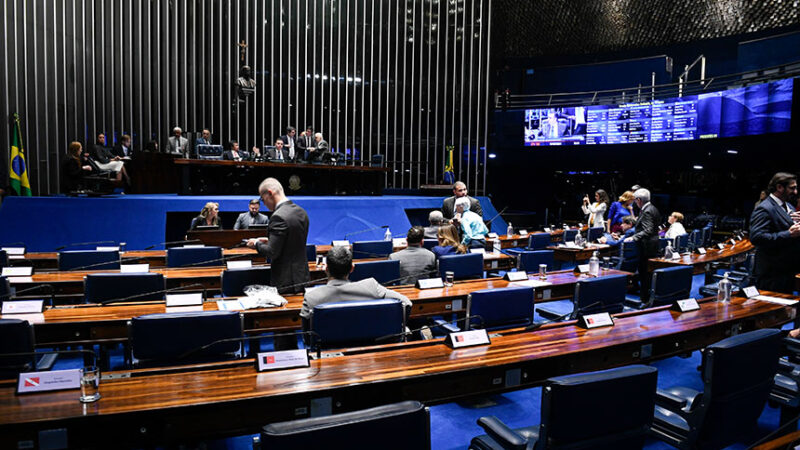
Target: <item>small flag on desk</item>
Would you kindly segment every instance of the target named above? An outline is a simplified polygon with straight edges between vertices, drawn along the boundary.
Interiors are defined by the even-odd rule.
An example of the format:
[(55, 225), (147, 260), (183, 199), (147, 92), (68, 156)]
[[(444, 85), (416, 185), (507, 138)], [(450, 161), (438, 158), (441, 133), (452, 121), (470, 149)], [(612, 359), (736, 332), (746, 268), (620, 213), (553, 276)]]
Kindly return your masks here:
[(451, 184), (455, 183), (455, 179), (453, 159), (454, 146), (447, 146), (446, 149), (445, 166), (444, 170), (443, 179), (445, 184)]
[(11, 190), (17, 195), (24, 196), (32, 196), (30, 186), (20, 128), (19, 115), (13, 113), (14, 124), (11, 141), (9, 182)]

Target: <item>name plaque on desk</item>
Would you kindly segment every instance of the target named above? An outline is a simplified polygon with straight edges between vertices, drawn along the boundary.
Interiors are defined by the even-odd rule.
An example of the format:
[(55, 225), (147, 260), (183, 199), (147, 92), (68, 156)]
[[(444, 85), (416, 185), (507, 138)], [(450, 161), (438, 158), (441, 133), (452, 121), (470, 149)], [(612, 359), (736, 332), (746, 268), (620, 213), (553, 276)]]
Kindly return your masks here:
[(701, 309), (696, 299), (692, 298), (688, 298), (690, 299), (678, 300), (672, 305), (671, 309), (675, 311), (684, 312), (694, 311)]
[(70, 369), (66, 370), (60, 370), (36, 372), (19, 373), (16, 394), (23, 394), (59, 390), (76, 389), (80, 389), (81, 369)]
[(20, 277), (31, 276), (33, 273), (33, 266), (22, 266), (20, 267), (3, 267), (0, 273), (2, 276), (9, 277)]
[(487, 238), (494, 239), (498, 238), (498, 234), (493, 232), (491, 233), (486, 234)]
[(732, 237), (729, 242), (730, 242), (732, 246), (735, 246), (736, 244), (736, 242)]
[(751, 298), (760, 295), (760, 293), (756, 287), (754, 286), (748, 286), (743, 289), (744, 294), (747, 298)]
[(438, 278), (419, 279), (415, 284), (417, 288), (422, 290), (427, 289), (442, 288), (444, 287), (443, 280), (437, 277)]
[(347, 240), (333, 240), (332, 242), (332, 246), (350, 246), (350, 242)]
[(145, 263), (146, 264), (120, 264), (120, 273), (147, 273), (150, 269), (150, 265)]
[(7, 255), (11, 256), (12, 255), (18, 256), (26, 254), (25, 253), (25, 247), (2, 247), (0, 250), (6, 251)]
[(183, 245), (182, 248), (202, 248), (206, 246), (203, 244), (186, 244), (188, 245)]
[(118, 246), (97, 246), (96, 249), (96, 251), (120, 251), (120, 247)]
[(526, 230), (519, 230), (519, 235), (522, 236), (526, 236), (528, 235), (528, 231)]
[(583, 315), (577, 320), (577, 325), (582, 328), (591, 329), (609, 326), (613, 326), (614, 324), (613, 320), (608, 312), (603, 312), (605, 313), (600, 313), (588, 315)]
[(41, 313), (44, 308), (44, 300), (28, 300), (24, 301), (2, 301), (2, 315), (11, 314), (18, 314)]
[(552, 233), (552, 229), (548, 227), (545, 227), (544, 230), (547, 233)]
[(448, 334), (444, 341), (445, 345), (454, 349), (474, 346), (483, 345), (487, 345), (491, 343), (490, 339), (485, 329), (478, 329), (480, 330), (475, 330), (456, 332)]
[(725, 245), (724, 243), (721, 243), (717, 244), (717, 246), (720, 250), (724, 250), (725, 249)]
[(309, 367), (309, 361), (308, 354), (306, 349), (299, 349), (295, 350), (290, 350), (258, 353), (256, 360), (257, 364), (256, 368), (258, 372), (268, 371), (282, 369), (302, 367)]
[(505, 280), (513, 282), (518, 281), (524, 281), (528, 280), (528, 277), (527, 272), (523, 271), (518, 271), (514, 272), (506, 272), (505, 276), (504, 277)]
[(584, 274), (589, 273), (589, 264), (580, 264), (575, 267), (574, 272), (581, 274)]
[(706, 249), (702, 247), (698, 247), (697, 250), (698, 254), (703, 255), (707, 254), (706, 253)]
[(250, 268), (252, 267), (252, 261), (250, 260), (242, 260), (240, 261), (227, 261), (226, 263), (227, 269), (231, 269)]
[(202, 293), (187, 293), (183, 294), (166, 294), (166, 307), (191, 306), (203, 305), (203, 300)]

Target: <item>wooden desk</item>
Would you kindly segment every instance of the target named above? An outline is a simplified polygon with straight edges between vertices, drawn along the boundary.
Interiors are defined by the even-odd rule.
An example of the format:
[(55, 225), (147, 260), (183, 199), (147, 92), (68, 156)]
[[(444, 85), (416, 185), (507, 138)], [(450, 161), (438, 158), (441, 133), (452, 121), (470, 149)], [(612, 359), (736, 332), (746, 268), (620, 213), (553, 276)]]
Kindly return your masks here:
[(575, 264), (580, 261), (584, 261), (589, 259), (596, 250), (600, 257), (606, 255), (610, 252), (611, 248), (608, 244), (592, 244), (582, 248), (575, 248), (556, 246), (550, 246), (546, 249), (554, 251), (554, 259), (557, 261), (561, 261), (570, 262)]
[(648, 264), (651, 272), (656, 269), (660, 268), (678, 266), (692, 266), (694, 275), (704, 273), (706, 274), (706, 284), (713, 282), (713, 272), (711, 268), (712, 263), (722, 261), (728, 259), (732, 262), (738, 262), (745, 259), (748, 252), (753, 251), (755, 247), (748, 238), (744, 238), (733, 246), (729, 244), (722, 250), (716, 247), (712, 248), (708, 248), (705, 255), (694, 254), (696, 253), (682, 255), (680, 259), (675, 259), (667, 260), (663, 258), (653, 258), (648, 260)]
[[(497, 238), (501, 243), (501, 248), (504, 249), (511, 248), (526, 247), (529, 241), (529, 237), (533, 234), (548, 233), (544, 231), (531, 231), (525, 236), (517, 234), (513, 235), (501, 235)], [(564, 229), (556, 229), (549, 233), (551, 237), (551, 242), (556, 243), (562, 241), (564, 232)], [(581, 229), (581, 233), (585, 233), (589, 228), (585, 226)]]
[(0, 448), (17, 448), (17, 441), (34, 439), (39, 431), (64, 428), (70, 447), (90, 446), (111, 441), (137, 446), (255, 433), (266, 423), (308, 416), (311, 411), (343, 412), (409, 399), (434, 404), (471, 396), (492, 394), (534, 386), (553, 376), (640, 363), (697, 350), (737, 332), (782, 325), (794, 318), (796, 308), (736, 297), (731, 303), (703, 302), (699, 311), (680, 314), (665, 307), (617, 315), (614, 327), (586, 330), (576, 327), (573, 322), (548, 325), (534, 332), (506, 332), (492, 339), (491, 345), (453, 350), (434, 340), (349, 350), (340, 356), (311, 361), (310, 367), (257, 374), (250, 361), (213, 368), (190, 368), (182, 372), (157, 370), (107, 373), (121, 378), (102, 380), (99, 389), (103, 399), (85, 406), (78, 401), (79, 392), (75, 390), (16, 396), (14, 386), (0, 387)]
[[(79, 345), (123, 342), (127, 340), (126, 322), (134, 317), (147, 314), (162, 313), (169, 311), (163, 302), (144, 302), (133, 304), (109, 305), (105, 306), (97, 304), (49, 307), (42, 314), (27, 317), (34, 325), (37, 346), (44, 347), (59, 345)], [(455, 282), (455, 286), (438, 289), (420, 290), (410, 286), (400, 286), (393, 289), (409, 298), (413, 304), (410, 317), (419, 318), (437, 315), (462, 314), (466, 313), (466, 298), (470, 293), (478, 290), (507, 287), (510, 283), (499, 278)], [(301, 328), (299, 314), (303, 299), (301, 295), (287, 296), (288, 305), (278, 308), (263, 308), (243, 311), (245, 319), (244, 331), (248, 334), (296, 330)], [(585, 275), (575, 275), (572, 271), (550, 272), (547, 280), (552, 286), (535, 290), (535, 303), (544, 302), (564, 298), (571, 298), (576, 281), (589, 278)], [(216, 301), (208, 301), (203, 306), (203, 310), (217, 310)], [(610, 270), (601, 275), (633, 274)], [(538, 275), (531, 275), (530, 279), (538, 279)], [(185, 309), (172, 309), (179, 312)]]
[(218, 246), (223, 248), (227, 248), (235, 246), (241, 243), (245, 239), (257, 238), (266, 236), (266, 230), (262, 229), (246, 229), (242, 230), (188, 230), (186, 236), (186, 240), (198, 240), (208, 246)]

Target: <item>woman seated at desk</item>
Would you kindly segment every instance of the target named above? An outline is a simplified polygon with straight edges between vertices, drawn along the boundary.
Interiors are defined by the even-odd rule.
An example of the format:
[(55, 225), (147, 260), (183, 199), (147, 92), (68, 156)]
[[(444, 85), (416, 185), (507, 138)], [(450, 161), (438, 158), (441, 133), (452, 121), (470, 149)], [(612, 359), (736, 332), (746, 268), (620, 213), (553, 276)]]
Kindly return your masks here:
[(78, 190), (85, 174), (91, 174), (93, 169), (89, 163), (82, 156), (82, 145), (78, 142), (70, 142), (67, 153), (68, 157), (63, 160), (61, 164), (61, 191), (64, 194)]
[(682, 234), (686, 234), (686, 230), (682, 224), (684, 217), (681, 213), (677, 212), (673, 212), (668, 219), (670, 226), (666, 232), (664, 237), (669, 239), (673, 239)]
[(193, 219), (189, 228), (192, 230), (196, 229), (201, 226), (214, 226), (219, 228), (217, 229), (222, 229), (218, 214), (219, 204), (215, 202), (207, 202), (198, 216)]
[(466, 253), (466, 246), (459, 244), (459, 238), (457, 228), (453, 225), (447, 224), (449, 225), (443, 225), (438, 228), (437, 235), (439, 245), (432, 248), (433, 253), (436, 255), (437, 259), (442, 256), (453, 254), (462, 254)]

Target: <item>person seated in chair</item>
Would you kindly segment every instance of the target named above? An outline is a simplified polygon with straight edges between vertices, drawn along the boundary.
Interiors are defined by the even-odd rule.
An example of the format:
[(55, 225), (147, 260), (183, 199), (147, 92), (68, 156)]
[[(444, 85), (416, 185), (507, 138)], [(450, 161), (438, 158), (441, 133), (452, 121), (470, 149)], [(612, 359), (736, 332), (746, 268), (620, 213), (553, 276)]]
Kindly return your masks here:
[(223, 154), (223, 160), (241, 161), (245, 161), (250, 159), (250, 154), (246, 151), (240, 150), (238, 142), (233, 139), (226, 144), (226, 148)]
[(664, 237), (669, 239), (673, 239), (679, 235), (686, 234), (686, 231), (682, 223), (684, 219), (684, 215), (678, 212), (674, 212), (669, 216), (668, 221), (670, 225), (669, 229), (665, 233)]
[(467, 250), (466, 246), (459, 243), (458, 229), (453, 224), (446, 224), (438, 228), (437, 236), (439, 245), (433, 247), (432, 251), (435, 255), (437, 259), (443, 256), (453, 254), (465, 254)]
[(68, 157), (63, 160), (61, 164), (61, 191), (65, 194), (75, 191), (79, 189), (84, 175), (93, 173), (93, 168), (82, 156), (82, 145), (78, 142), (71, 142), (68, 148), (67, 155)]
[(426, 239), (438, 239), (438, 232), (439, 228), (445, 224), (445, 221), (442, 212), (438, 210), (434, 210), (429, 213), (429, 226), (424, 228), (425, 232), (424, 237)]
[(454, 223), (458, 223), (461, 229), (462, 238), (461, 243), (470, 248), (485, 248), (485, 237), (489, 231), (480, 216), (470, 210), (470, 199), (466, 196), (455, 199), (455, 209), (456, 213), (454, 219)]
[(218, 216), (219, 204), (215, 202), (207, 202), (201, 211), (199, 215), (192, 220), (190, 227), (193, 230), (200, 226), (216, 226), (222, 229), (220, 220)]
[(287, 150), (284, 146), (283, 138), (277, 138), (274, 144), (274, 148), (269, 149), (268, 154), (268, 159), (274, 161), (288, 161), (288, 155)]
[(414, 284), (417, 280), (435, 276), (437, 268), (436, 257), (432, 252), (422, 246), (423, 242), (424, 231), (423, 227), (416, 226), (409, 229), (407, 236), (407, 248), (393, 253), (389, 255), (389, 260), (396, 260), (400, 262), (400, 276), (404, 278), (398, 284)]
[(108, 171), (116, 173), (116, 178), (119, 182), (124, 176), (126, 183), (130, 184), (130, 180), (128, 176), (123, 163), (120, 157), (114, 155), (109, 149), (105, 147), (106, 141), (104, 134), (100, 133), (97, 137), (97, 142), (93, 148), (90, 156), (100, 170)]
[(249, 201), (249, 211), (239, 215), (233, 229), (238, 230), (248, 229), (251, 225), (258, 224), (268, 224), (269, 220), (267, 216), (259, 212), (260, 206), (260, 200), (257, 198)]
[(352, 260), (352, 252), (350, 248), (345, 246), (334, 246), (327, 254), (327, 260), (326, 273), (329, 281), (326, 285), (306, 290), (300, 315), (304, 319), (310, 319), (315, 306), (326, 303), (333, 302), (355, 300), (368, 300), (389, 298), (401, 300), (407, 312), (410, 310), (412, 303), (407, 297), (383, 286), (373, 278), (369, 278), (355, 282), (350, 282), (348, 278), (354, 267)]
[(598, 242), (602, 244), (607, 244), (613, 248), (617, 248), (625, 238), (633, 235), (635, 231), (634, 227), (635, 223), (635, 218), (629, 215), (622, 218), (620, 225), (622, 233), (606, 233), (598, 239)]

